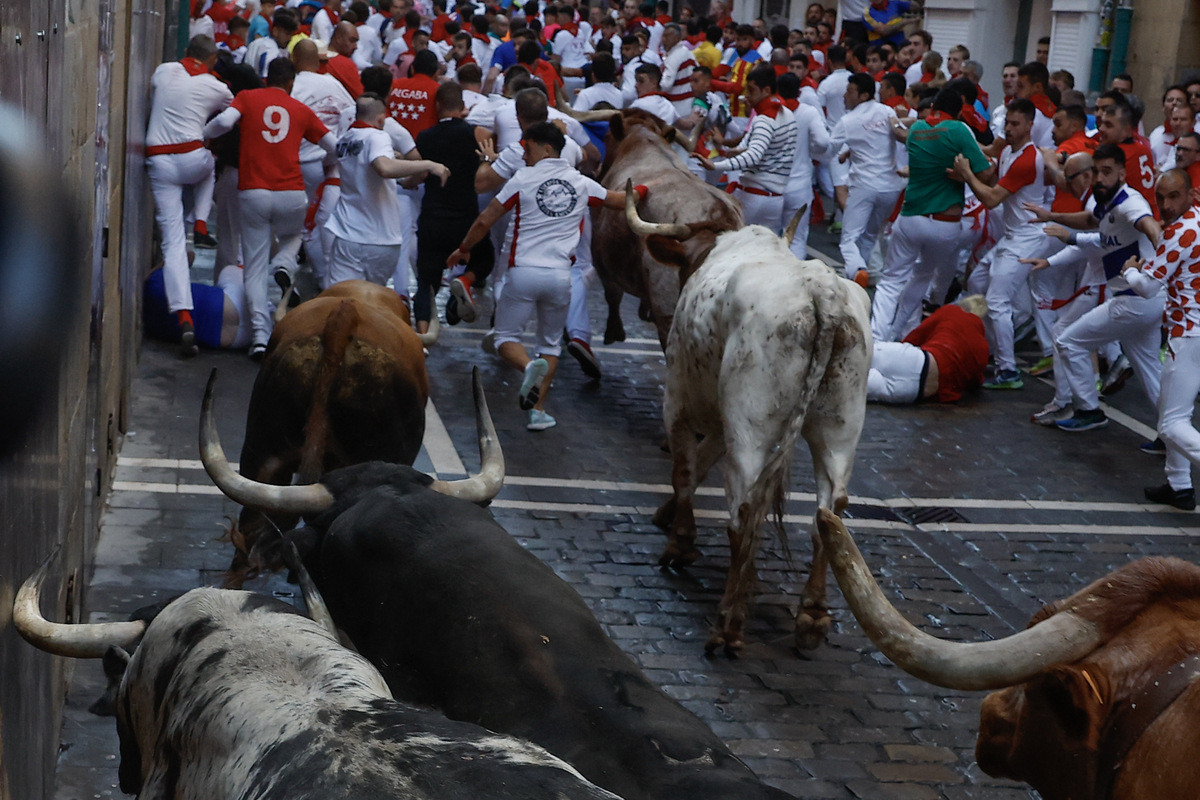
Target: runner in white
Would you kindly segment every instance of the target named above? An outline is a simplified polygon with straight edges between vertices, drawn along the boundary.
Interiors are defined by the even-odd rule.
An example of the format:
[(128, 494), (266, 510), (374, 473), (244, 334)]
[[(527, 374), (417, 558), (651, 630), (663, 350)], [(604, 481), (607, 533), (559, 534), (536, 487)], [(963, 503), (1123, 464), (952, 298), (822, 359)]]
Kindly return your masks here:
[[(497, 350), (503, 360), (524, 373), (518, 397), (521, 408), (530, 411), (528, 430), (546, 430), (557, 423), (543, 408), (561, 349), (561, 332), (566, 321), (570, 292), (570, 264), (579, 239), (582, 220), (591, 204), (617, 209), (624, 208), (625, 192), (612, 192), (574, 170), (560, 156), (565, 146), (565, 137), (552, 123), (538, 123), (523, 132), (526, 168), (517, 172), (473, 224), (460, 246), (447, 259), (448, 267), (469, 259), (471, 250), (509, 208), (514, 212), (506, 237), (509, 247), (509, 273), (504, 291), (496, 309)], [(538, 358), (531, 360), (520, 339), (527, 322), (537, 315)], [(644, 197), (646, 187), (637, 187)]]
[(781, 222), (785, 227), (800, 208), (808, 206), (801, 218), (791, 244), (791, 250), (798, 258), (807, 259), (807, 243), (813, 198), (813, 158), (823, 158), (829, 150), (830, 141), (823, 116), (820, 111), (808, 104), (799, 101), (801, 78), (790, 72), (778, 77), (778, 87), (779, 93), (785, 104), (792, 112), (797, 126), (797, 144), (785, 193)]
[(741, 170), (734, 196), (741, 202), (746, 224), (761, 224), (777, 234), (782, 233), (783, 197), (791, 175), (797, 141), (797, 128), (794, 116), (777, 94), (774, 68), (767, 66), (752, 69), (746, 80), (744, 93), (747, 103), (756, 112), (743, 139), (744, 151), (735, 157), (713, 161), (698, 154), (692, 155), (710, 171)]
[(191, 40), (181, 61), (165, 63), (156, 68), (151, 81), (151, 111), (145, 141), (146, 165), (162, 237), (163, 275), (169, 311), (177, 316), (182, 331), (181, 352), (186, 358), (198, 354), (191, 311), (193, 307), (189, 266), (186, 247), (184, 186), (193, 187), (194, 232), (196, 245), (216, 246), (207, 232), (207, 219), (211, 210), (215, 179), (215, 162), (211, 152), (204, 148), (204, 124), (209, 117), (230, 105), (234, 98), (229, 88), (210, 72), (217, 59), (217, 47), (211, 38), (199, 36)]
[(1200, 392), (1200, 288), (1200, 210), (1191, 203), (1192, 182), (1186, 170), (1171, 170), (1160, 178), (1156, 187), (1157, 204), (1167, 226), (1153, 260), (1149, 261), (1134, 257), (1125, 262), (1123, 274), (1130, 287), (1143, 297), (1157, 297), (1165, 284), (1167, 291), (1163, 322), (1167, 332), (1167, 359), (1163, 362), (1158, 408), (1158, 433), (1166, 446), (1166, 485), (1146, 488), (1144, 492), (1147, 499), (1186, 510), (1195, 509), (1195, 493), (1191, 477), (1191, 463), (1200, 464), (1200, 434), (1192, 424), (1197, 396)]
[[(827, 57), (831, 71), (821, 82), (816, 91), (821, 107), (825, 110), (827, 126), (832, 129), (845, 113), (845, 95), (851, 73), (846, 68), (846, 49), (839, 45), (828, 48)], [(834, 197), (837, 208), (843, 215), (848, 194), (849, 178), (849, 165), (832, 157), (821, 167), (819, 176), (822, 190), (829, 196)]]
[(692, 90), (690, 83), (690, 77), (696, 64), (691, 51), (684, 40), (681, 27), (674, 22), (664, 26), (662, 45), (664, 54), (660, 88), (674, 105), (678, 117), (687, 116), (691, 111)]
[(867, 263), (879, 233), (895, 208), (906, 181), (897, 174), (895, 138), (891, 130), (897, 119), (894, 109), (875, 100), (875, 83), (869, 74), (860, 73), (850, 76), (844, 95), (845, 113), (833, 127), (829, 135), (832, 153), (842, 150), (837, 160), (850, 162), (849, 192), (843, 217), (840, 250), (844, 261), (846, 277), (865, 284)]
[[(1086, 211), (1069, 214), (1046, 212), (1037, 217), (1075, 228), (1098, 228), (1098, 234), (1075, 234), (1076, 241), (1087, 240), (1103, 249), (1102, 261), (1107, 281), (1105, 302), (1084, 314), (1057, 337), (1056, 345), (1063, 358), (1054, 368), (1066, 370), (1076, 409), (1071, 417), (1055, 422), (1059, 429), (1082, 432), (1107, 425), (1107, 417), (1099, 405), (1099, 392), (1089, 353), (1108, 343), (1118, 339), (1152, 404), (1158, 405), (1161, 364), (1158, 359), (1164, 298), (1163, 292), (1145, 298), (1134, 293), (1121, 271), (1129, 257), (1150, 258), (1161, 237), (1161, 229), (1144, 197), (1125, 184), (1125, 154), (1118, 145), (1101, 145), (1092, 156), (1097, 173)], [(1068, 248), (1046, 259), (1028, 259), (1035, 269), (1051, 268), (1074, 257)]]
[(585, 86), (582, 69), (588, 62), (588, 55), (594, 51), (590, 41), (592, 32), (590, 24), (583, 20), (576, 23), (574, 19), (575, 10), (570, 4), (565, 4), (558, 8), (558, 13), (556, 19), (547, 18), (547, 24), (557, 21), (560, 27), (553, 35), (551, 52), (560, 58), (560, 64), (564, 85), (569, 92), (573, 93)]
[(342, 190), (337, 203), (324, 227), (331, 237), (329, 276), (322, 289), (344, 280), (361, 279), (384, 285), (395, 269), (401, 251), (402, 235), (401, 207), (392, 180), (429, 173), (437, 174), (444, 183), (449, 171), (444, 165), (429, 161), (396, 160), (392, 137), (382, 129), (389, 118), (383, 98), (365, 93), (356, 102), (356, 120), (336, 145)]
[(622, 109), (625, 101), (620, 89), (616, 84), (616, 62), (610, 53), (596, 53), (592, 62), (593, 85), (577, 92), (572, 108), (577, 111), (592, 111), (599, 103), (606, 103), (614, 109)]
[(674, 124), (678, 118), (675, 106), (667, 96), (659, 89), (661, 78), (661, 71), (657, 66), (650, 64), (643, 64), (636, 69), (635, 85), (638, 96), (636, 100), (629, 105), (629, 109), (639, 109), (649, 112), (670, 125)]

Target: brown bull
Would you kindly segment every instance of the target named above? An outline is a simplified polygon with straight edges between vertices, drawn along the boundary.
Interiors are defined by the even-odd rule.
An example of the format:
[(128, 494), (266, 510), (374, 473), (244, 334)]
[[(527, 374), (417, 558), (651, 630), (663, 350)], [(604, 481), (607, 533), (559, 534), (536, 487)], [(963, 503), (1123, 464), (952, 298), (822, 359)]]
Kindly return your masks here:
[[(313, 483), (323, 474), (337, 468), (375, 460), (411, 465), (419, 452), (424, 434), (428, 386), (423, 347), (437, 338), (436, 328), (421, 336), (411, 328), (408, 308), (392, 290), (362, 280), (340, 282), (286, 315), (275, 327), (253, 388), (240, 464), (241, 474), (258, 482), (280, 485)], [(267, 519), (259, 512), (246, 507), (240, 517), (229, 581), (234, 586), (257, 570), (247, 559), (264, 525), (274, 524), (286, 530), (295, 519)]]
[[(607, 143), (606, 165), (601, 183), (610, 190), (624, 190), (628, 181), (651, 185), (650, 195), (637, 206), (642, 219), (652, 221), (635, 228), (620, 211), (605, 209), (594, 210), (593, 261), (604, 286), (609, 315), (605, 334), (605, 344), (626, 339), (618, 307), (625, 292), (641, 298), (642, 317), (655, 325), (664, 350), (681, 285), (712, 248), (719, 233), (742, 228), (743, 218), (739, 203), (691, 173), (670, 145), (676, 141), (676, 130), (648, 112), (629, 109), (611, 120)], [(679, 241), (664, 240), (664, 246), (672, 249), (675, 256), (668, 264), (653, 257), (646, 247), (647, 238), (660, 233)], [(696, 144), (680, 139), (679, 143), (690, 151)]]
[(1146, 558), (1124, 566), (1065, 599), (1047, 606), (1034, 616), (1026, 630), (998, 641), (963, 644), (936, 639), (915, 629), (885, 599), (841, 520), (822, 508), (817, 523), (837, 579), (857, 620), (880, 650), (905, 671), (937, 685), (959, 689), (996, 689), (983, 702), (975, 757), (986, 774), (1027, 782), (1046, 800), (1189, 800), (1200, 794), (1200, 723), (1200, 579), (1200, 567), (1174, 558)]

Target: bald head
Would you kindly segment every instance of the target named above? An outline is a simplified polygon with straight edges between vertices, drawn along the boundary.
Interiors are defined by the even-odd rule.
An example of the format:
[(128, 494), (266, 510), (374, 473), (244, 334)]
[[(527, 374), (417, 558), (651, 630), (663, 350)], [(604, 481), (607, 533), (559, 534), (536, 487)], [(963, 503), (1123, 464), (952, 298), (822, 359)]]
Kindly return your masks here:
[(1063, 166), (1063, 172), (1067, 182), (1067, 188), (1074, 197), (1082, 199), (1093, 183), (1095, 165), (1092, 156), (1086, 152), (1080, 152), (1069, 156)]
[(293, 49), (292, 60), (298, 72), (319, 72), (320, 62), (317, 45), (310, 39), (305, 38), (295, 44)]
[(1176, 168), (1169, 170), (1161, 175), (1155, 187), (1156, 197), (1163, 223), (1168, 224), (1178, 219), (1192, 204), (1192, 183), (1189, 173), (1185, 170)]
[(357, 48), (359, 36), (356, 25), (348, 22), (339, 22), (332, 35), (329, 44), (329, 48), (338, 54), (347, 57), (351, 57)]

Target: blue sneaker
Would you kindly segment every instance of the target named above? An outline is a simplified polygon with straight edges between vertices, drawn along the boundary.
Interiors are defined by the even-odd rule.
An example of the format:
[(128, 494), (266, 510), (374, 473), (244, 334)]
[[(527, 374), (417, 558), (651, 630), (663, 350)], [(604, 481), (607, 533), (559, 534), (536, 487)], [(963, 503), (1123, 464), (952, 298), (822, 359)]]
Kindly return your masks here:
[(543, 410), (533, 409), (529, 413), (529, 421), (527, 425), (527, 430), (534, 431), (543, 431), (556, 426), (556, 419)]
[(1105, 427), (1108, 422), (1107, 417), (1100, 408), (1084, 411), (1076, 410), (1072, 416), (1064, 420), (1055, 422), (1056, 427), (1062, 430), (1072, 432), (1080, 432)]
[(982, 388), (987, 389), (1019, 389), (1023, 388), (1020, 370), (998, 370), (993, 377), (983, 383)]
[(540, 385), (549, 371), (549, 364), (545, 359), (539, 358), (529, 362), (524, 369), (524, 377), (519, 392), (518, 400), (521, 410), (532, 410), (540, 398)]
[(1143, 442), (1138, 448), (1145, 454), (1156, 456), (1166, 456), (1166, 448), (1165, 444), (1161, 438), (1156, 438), (1153, 442)]

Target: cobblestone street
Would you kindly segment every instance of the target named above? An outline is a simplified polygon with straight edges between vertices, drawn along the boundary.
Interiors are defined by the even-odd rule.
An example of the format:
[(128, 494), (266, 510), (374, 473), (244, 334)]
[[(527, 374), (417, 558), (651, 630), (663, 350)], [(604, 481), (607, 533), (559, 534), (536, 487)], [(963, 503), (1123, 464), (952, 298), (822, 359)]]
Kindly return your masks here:
[[(720, 475), (712, 474), (697, 500), (702, 558), (687, 572), (663, 572), (655, 564), (666, 539), (649, 518), (668, 493), (671, 461), (661, 449), (663, 357), (650, 327), (636, 318), (636, 302), (627, 297), (624, 316), (630, 340), (597, 349), (605, 378), (590, 383), (566, 356), (547, 407), (560, 424), (544, 433), (529, 433), (515, 401), (519, 375), (479, 349), (491, 300), (475, 325), (445, 328), (429, 356), (432, 402), (419, 468), (451, 479), (479, 466), (469, 380), (471, 368), (479, 364), (507, 462), (506, 486), (491, 507), (498, 522), (578, 590), (614, 639), (643, 666), (649, 678), (705, 720), (761, 777), (799, 797), (916, 800), (1035, 797), (1022, 785), (989, 778), (976, 767), (973, 753), (982, 693), (947, 692), (907, 676), (881, 656), (857, 627), (830, 576), (830, 599), (836, 620), (825, 647), (801, 654), (792, 647), (792, 619), (807, 572), (814, 483), (808, 448), (801, 444), (793, 463), (787, 525), (792, 563), (769, 525), (759, 560), (760, 592), (741, 657), (705, 656), (703, 646), (723, 588), (728, 560)], [(1154, 425), (1153, 411), (1135, 381), (1113, 399), (1114, 419), (1106, 429), (1074, 435), (1029, 424), (1029, 415), (1051, 399), (1052, 388), (1028, 376), (1022, 391), (972, 394), (958, 404), (869, 408), (852, 481), (848, 524), (884, 591), (903, 614), (929, 634), (960, 641), (1000, 638), (1022, 628), (1040, 605), (1063, 597), (1128, 560), (1152, 554), (1198, 560), (1200, 526), (1195, 515), (1145, 503), (1141, 487), (1163, 483), (1162, 461), (1137, 450)], [(217, 410), (220, 435), (230, 459), (239, 454), (256, 366), (242, 353), (204, 351), (194, 361), (179, 361), (174, 347), (149, 340), (143, 346), (129, 423), (86, 597), (92, 621), (119, 619), (139, 607), (200, 585), (219, 583), (233, 549), (218, 537), (239, 508), (219, 494), (199, 465), (196, 440), (201, 398), (210, 369), (218, 366)], [(99, 662), (79, 662), (64, 719), (57, 799), (119, 797), (114, 720), (86, 712), (105, 682)], [(277, 577), (246, 586), (299, 602), (298, 590)], [(601, 325), (600, 297), (594, 297), (593, 324)]]

